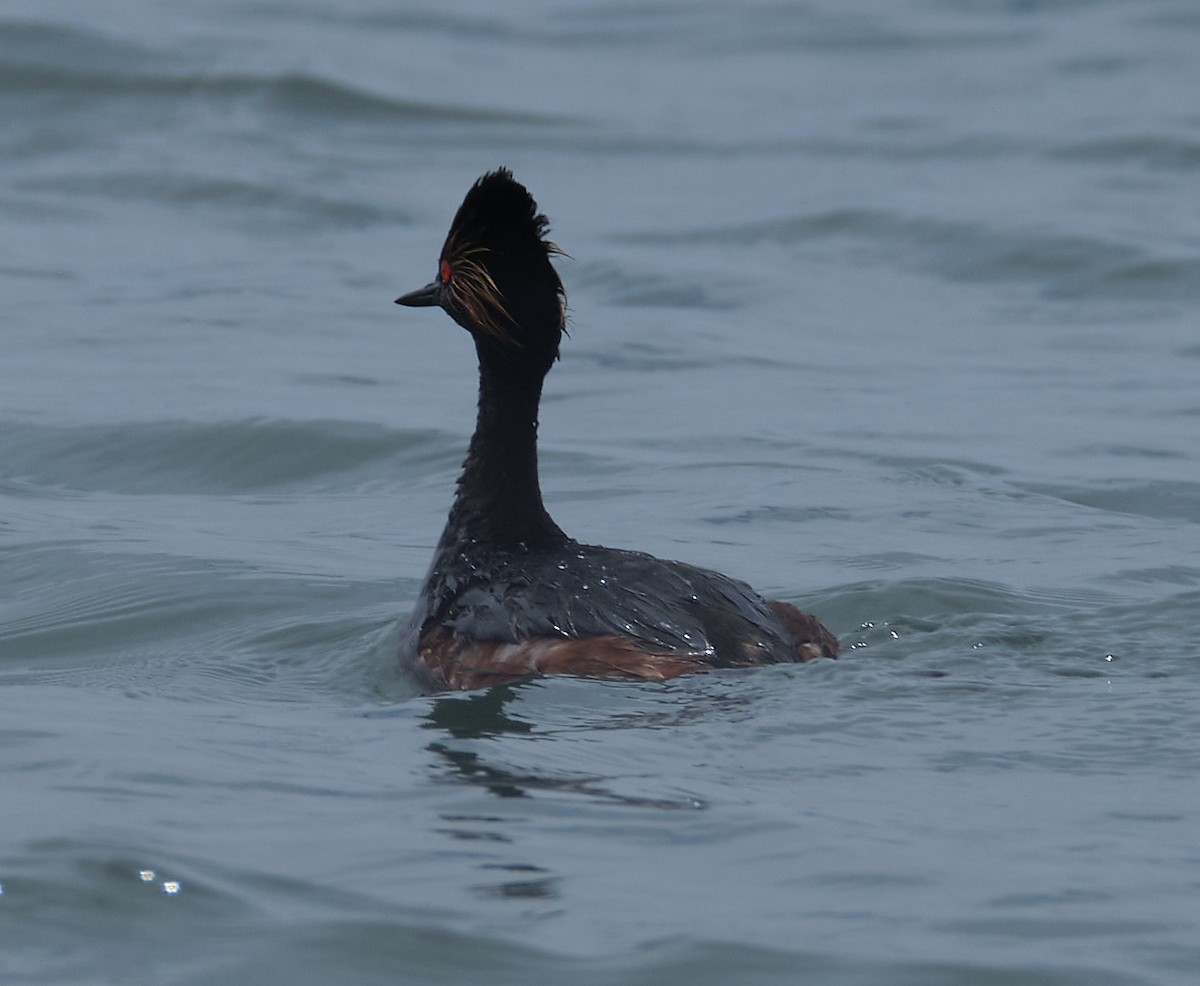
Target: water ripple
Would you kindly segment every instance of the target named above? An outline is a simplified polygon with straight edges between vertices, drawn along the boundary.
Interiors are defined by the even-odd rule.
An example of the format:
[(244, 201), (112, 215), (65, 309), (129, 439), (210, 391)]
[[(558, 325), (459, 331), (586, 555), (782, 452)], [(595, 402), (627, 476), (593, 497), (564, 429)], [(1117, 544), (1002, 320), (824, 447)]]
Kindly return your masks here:
[(162, 53), (81, 30), (11, 22), (0, 25), (0, 91), (7, 97), (74, 97), (83, 108), (100, 99), (146, 98), (151, 100), (208, 99), (222, 103), (247, 103), (287, 116), (320, 117), (331, 121), (483, 123), (502, 125), (550, 125), (563, 122), (553, 116), (495, 108), (480, 108), (427, 101), (375, 92), (338, 80), (300, 72), (259, 75), (179, 68), (179, 55)]
[(628, 238), (631, 242), (668, 245), (682, 243), (790, 246), (813, 242), (847, 239), (864, 244), (880, 260), (906, 267), (917, 266), (952, 281), (979, 282), (1027, 281), (1040, 284), (1044, 295), (1056, 299), (1095, 297), (1189, 301), (1200, 299), (1200, 261), (1192, 257), (1154, 257), (1139, 247), (1085, 236), (1049, 233), (1034, 229), (998, 229), (983, 223), (949, 221), (927, 216), (911, 216), (887, 210), (841, 209), (731, 225), (703, 227), (676, 233), (643, 232)]
[(430, 466), (450, 468), (461, 456), (461, 442), (433, 431), (393, 431), (378, 425), (335, 421), (292, 422), (253, 420), (215, 423), (159, 422), (110, 425), (50, 426), (9, 423), (0, 428), (0, 454), (9, 477), (23, 482), (61, 490), (146, 493), (239, 494), (354, 487), (369, 475), (378, 475), (382, 461), (392, 475)]
[(1113, 480), (1107, 482), (1076, 486), (1063, 484), (1026, 484), (1023, 488), (1072, 503), (1105, 511), (1166, 520), (1180, 520), (1200, 524), (1200, 483), (1160, 480), (1145, 482)]
[(1192, 172), (1200, 167), (1200, 141), (1183, 136), (1146, 135), (1094, 139), (1067, 144), (1050, 152), (1049, 156), (1074, 161), (1102, 163), (1137, 163), (1148, 167)]

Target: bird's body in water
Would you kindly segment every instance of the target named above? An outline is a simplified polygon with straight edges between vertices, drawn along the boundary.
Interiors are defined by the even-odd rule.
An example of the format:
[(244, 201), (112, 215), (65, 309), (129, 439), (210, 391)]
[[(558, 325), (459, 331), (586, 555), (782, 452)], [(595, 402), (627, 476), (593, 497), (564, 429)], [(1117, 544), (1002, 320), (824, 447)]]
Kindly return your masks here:
[(787, 603), (765, 600), (746, 584), (709, 570), (640, 553), (578, 543), (553, 522), (543, 505), (538, 478), (536, 434), (542, 383), (557, 356), (564, 327), (565, 294), (550, 258), (558, 249), (547, 239), (548, 223), (525, 188), (504, 168), (482, 176), (469, 191), (455, 217), (439, 259), (437, 280), (396, 300), (399, 305), (442, 307), (474, 339), (479, 365), (479, 414), (451, 510), (413, 616), (401, 642), (401, 660), (427, 690), (482, 687), (533, 674), (560, 673), (659, 680), (702, 669), (803, 661), (837, 655), (837, 640), (812, 616)]

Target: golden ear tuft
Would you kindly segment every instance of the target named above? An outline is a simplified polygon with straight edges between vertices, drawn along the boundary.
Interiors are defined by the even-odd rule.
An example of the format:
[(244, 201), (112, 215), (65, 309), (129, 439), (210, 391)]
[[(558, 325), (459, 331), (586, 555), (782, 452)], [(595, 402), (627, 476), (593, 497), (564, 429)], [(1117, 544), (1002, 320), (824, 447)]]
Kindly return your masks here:
[(453, 305), (465, 314), (472, 323), (487, 335), (507, 344), (515, 344), (515, 339), (509, 329), (513, 321), (505, 305), (500, 291), (493, 278), (481, 261), (488, 251), (485, 247), (463, 242), (457, 232), (447, 240), (446, 252), (452, 274), (446, 285), (446, 291)]

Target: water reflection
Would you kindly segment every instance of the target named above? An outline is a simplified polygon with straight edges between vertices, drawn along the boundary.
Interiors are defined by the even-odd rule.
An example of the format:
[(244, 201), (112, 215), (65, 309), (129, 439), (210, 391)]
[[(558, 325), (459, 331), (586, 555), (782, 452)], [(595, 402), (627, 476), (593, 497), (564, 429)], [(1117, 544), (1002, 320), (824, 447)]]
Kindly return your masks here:
[[(423, 727), (436, 730), (445, 737), (430, 742), (427, 747), (449, 778), (481, 786), (497, 797), (507, 799), (527, 798), (531, 778), (485, 762), (476, 750), (464, 748), (460, 741), (492, 739), (506, 735), (528, 736), (534, 732), (533, 724), (509, 712), (507, 708), (515, 699), (520, 685), (504, 684), (482, 691), (439, 697), (434, 700)], [(508, 858), (477, 864), (476, 869), (502, 875), (500, 879), (475, 884), (469, 889), (483, 897), (524, 901), (556, 899), (561, 877), (534, 863)], [(437, 831), (453, 840), (478, 843), (511, 844), (513, 840), (506, 830), (520, 823), (521, 819), (478, 813), (442, 813), (438, 819), (446, 825)]]
[(454, 738), (472, 738), (491, 737), (509, 733), (524, 734), (533, 733), (533, 724), (507, 714), (504, 707), (514, 699), (521, 684), (496, 685), (490, 689), (435, 698), (423, 728), (446, 730)]
[[(497, 737), (506, 734), (529, 734), (534, 731), (531, 723), (506, 713), (505, 706), (515, 698), (517, 685), (505, 684), (485, 690), (435, 699), (423, 727), (446, 732), (455, 740)], [(517, 798), (526, 796), (526, 792), (511, 773), (484, 763), (476, 752), (452, 746), (440, 741), (433, 741), (426, 747), (452, 769), (452, 775), (487, 788), (492, 793), (501, 798)]]
[(561, 896), (558, 887), (562, 878), (552, 874), (550, 870), (530, 864), (495, 864), (482, 864), (479, 869), (513, 874), (514, 878), (503, 880), (497, 883), (480, 884), (472, 888), (479, 894), (490, 897), (525, 900), (539, 899), (544, 900), (553, 899)]
[(477, 784), (481, 784), (498, 797), (507, 798), (518, 798), (528, 796), (521, 782), (529, 778), (521, 778), (501, 768), (492, 767), (483, 762), (475, 752), (456, 749), (439, 742), (435, 742), (428, 745), (427, 749), (442, 758), (461, 779)]
[(489, 763), (477, 749), (466, 748), (452, 741), (502, 738), (508, 735), (537, 739), (537, 729), (533, 723), (511, 712), (507, 707), (520, 697), (521, 690), (538, 685), (535, 681), (498, 685), (486, 690), (435, 698), (422, 727), (447, 732), (448, 738), (431, 741), (426, 749), (435, 755), (449, 777), (483, 787), (500, 798), (523, 798), (538, 790), (582, 795), (594, 800), (636, 807), (676, 810), (701, 808), (705, 805), (696, 798), (660, 798), (620, 794), (605, 785), (613, 779), (602, 775), (522, 770)]
[[(586, 741), (594, 730), (613, 728), (607, 717), (588, 716), (564, 730), (561, 722), (538, 722), (531, 719), (539, 707), (528, 692), (545, 686), (535, 680), (495, 686), (491, 689), (434, 697), (421, 726), (436, 733), (425, 748), (433, 755), (431, 767), (446, 781), (475, 786), (504, 801), (512, 809), (525, 804), (525, 811), (464, 810), (441, 812), (437, 833), (459, 844), (476, 871), (486, 871), (486, 878), (469, 886), (471, 892), (482, 897), (526, 903), (555, 901), (563, 897), (563, 876), (541, 865), (543, 861), (521, 838), (534, 818), (524, 813), (539, 811), (531, 802), (538, 797), (582, 796), (590, 801), (638, 809), (679, 810), (705, 807), (698, 799), (649, 797), (623, 794), (611, 788), (620, 779), (600, 774), (554, 771), (542, 767), (518, 766), (529, 742), (553, 739), (569, 744), (575, 736)], [(524, 716), (516, 711), (525, 698)], [(647, 724), (631, 722), (629, 728)], [(499, 762), (507, 754), (510, 763)]]

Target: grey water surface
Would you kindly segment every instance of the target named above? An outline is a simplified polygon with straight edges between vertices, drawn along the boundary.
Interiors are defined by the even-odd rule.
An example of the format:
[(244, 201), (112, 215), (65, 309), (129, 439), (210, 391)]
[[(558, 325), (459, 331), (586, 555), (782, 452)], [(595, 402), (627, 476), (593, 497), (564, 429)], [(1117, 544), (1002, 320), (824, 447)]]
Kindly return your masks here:
[[(875, 0), (848, 2), (265, 0), (4, 0), (0, 17), (0, 976), (4, 984), (879, 984), (883, 986), (1133, 986), (1198, 982), (1200, 939), (1200, 7), (1185, 0)], [(510, 166), (550, 216), (571, 304), (571, 335), (547, 384), (541, 427), (544, 494), (558, 522), (578, 538), (713, 566), (820, 614), (844, 643), (841, 661), (705, 675), (654, 685), (560, 679), (437, 698), (414, 697), (393, 656), (446, 513), (474, 414), (474, 363), (468, 337), (439, 312), (395, 309), (391, 299), (430, 280), (448, 221), (471, 180), (499, 164)]]

